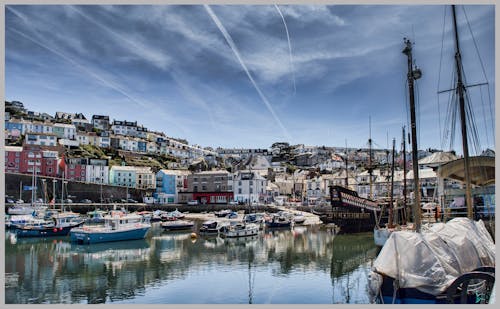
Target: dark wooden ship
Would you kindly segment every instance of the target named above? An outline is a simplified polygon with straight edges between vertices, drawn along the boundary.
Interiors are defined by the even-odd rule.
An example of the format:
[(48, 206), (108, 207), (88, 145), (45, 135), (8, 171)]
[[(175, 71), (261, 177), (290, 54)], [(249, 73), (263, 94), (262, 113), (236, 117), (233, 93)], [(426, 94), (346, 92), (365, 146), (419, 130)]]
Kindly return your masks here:
[(381, 207), (374, 201), (369, 199), (358, 196), (357, 192), (341, 186), (330, 186), (331, 210), (314, 211), (319, 216), (321, 221), (326, 224), (334, 224), (340, 228), (339, 233), (347, 233), (372, 232), (375, 226), (377, 219), (380, 215), (381, 211)]

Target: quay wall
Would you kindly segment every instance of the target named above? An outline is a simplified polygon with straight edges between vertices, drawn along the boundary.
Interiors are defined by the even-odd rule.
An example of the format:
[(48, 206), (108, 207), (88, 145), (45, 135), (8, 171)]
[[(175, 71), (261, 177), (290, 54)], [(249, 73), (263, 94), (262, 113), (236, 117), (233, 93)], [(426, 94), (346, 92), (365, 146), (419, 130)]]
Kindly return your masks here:
[[(75, 202), (85, 199), (89, 199), (95, 202), (100, 201), (101, 191), (101, 184), (96, 184), (77, 181), (73, 181), (65, 179), (66, 183), (64, 197), (66, 200), (68, 197)], [(147, 190), (123, 187), (124, 186), (102, 185), (102, 195), (104, 200), (109, 199), (125, 199), (128, 191), (129, 197), (138, 201), (142, 201), (144, 196), (146, 196)], [(32, 176), (27, 174), (5, 173), (5, 195), (18, 199), (20, 195), (20, 187), (21, 181), (23, 186), (32, 186)], [(60, 200), (62, 191), (62, 178), (58, 178), (42, 176), (37, 176), (37, 198), (43, 198), (45, 190), (47, 199), (53, 198), (53, 180), (56, 180), (55, 187), (56, 198)], [(32, 190), (22, 191), (21, 197), (26, 202), (31, 202)], [(45, 187), (44, 187), (42, 179), (45, 179)]]

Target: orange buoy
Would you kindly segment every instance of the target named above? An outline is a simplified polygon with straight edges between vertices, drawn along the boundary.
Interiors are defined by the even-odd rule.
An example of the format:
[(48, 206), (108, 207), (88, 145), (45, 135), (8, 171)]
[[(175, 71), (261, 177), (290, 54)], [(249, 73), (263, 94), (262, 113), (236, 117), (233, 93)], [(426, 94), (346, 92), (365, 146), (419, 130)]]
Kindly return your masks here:
[(197, 238), (197, 234), (193, 232), (192, 234), (191, 232), (191, 236), (190, 234), (191, 238)]

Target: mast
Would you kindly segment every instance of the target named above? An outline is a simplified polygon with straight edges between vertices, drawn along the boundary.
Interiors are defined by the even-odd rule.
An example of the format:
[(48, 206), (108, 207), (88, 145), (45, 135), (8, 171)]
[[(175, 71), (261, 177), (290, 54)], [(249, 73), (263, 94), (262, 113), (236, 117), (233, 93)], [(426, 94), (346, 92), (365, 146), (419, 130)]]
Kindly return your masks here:
[(464, 97), (465, 87), (462, 80), (462, 74), (461, 55), (459, 46), (459, 42), (457, 25), (456, 18), (455, 5), (452, 5), (453, 18), (454, 28), (456, 53), (455, 54), (455, 62), (457, 73), (457, 84), (456, 88), (459, 98), (459, 106), (461, 122), (462, 144), (463, 148), (464, 164), (464, 169), (466, 188), (466, 196), (467, 216), (469, 219), (473, 219), (472, 201), (471, 187), (471, 183), (469, 171), (469, 154), (467, 136), (466, 118), (465, 105), (465, 101)]
[(418, 166), (418, 159), (417, 155), (418, 149), (417, 145), (416, 124), (415, 99), (414, 94), (414, 80), (415, 80), (421, 77), (421, 71), (417, 68), (413, 69), (412, 49), (410, 40), (404, 38), (406, 46), (402, 52), (408, 56), (408, 72), (407, 77), (408, 81), (410, 102), (411, 118), (412, 159), (412, 163), (414, 180), (414, 193), (413, 214), (415, 227), (417, 232), (420, 232), (421, 222), (420, 193), (419, 175)]
[(390, 195), (389, 214), (389, 218), (388, 227), (391, 228), (394, 226), (394, 214), (393, 207), (394, 209), (393, 202), (394, 180), (394, 165), (395, 159), (394, 161), (395, 149), (395, 139), (393, 139), (392, 159), (391, 172), (391, 176)]
[(407, 172), (406, 165), (406, 141), (405, 132), (405, 128), (403, 125), (402, 131), (403, 161), (403, 199), (405, 215), (404, 218), (404, 224), (406, 224), (407, 216), (409, 212), (405, 211), (407, 210), (407, 189), (406, 176)]
[(371, 129), (371, 116), (369, 116), (369, 141), (368, 139), (369, 147), (369, 165), (368, 169), (369, 173), (369, 198), (372, 199), (373, 197), (373, 193), (372, 188), (373, 184), (372, 181), (373, 176), (372, 157), (372, 148)]
[(346, 174), (345, 181), (345, 187), (348, 188), (349, 188), (348, 181), (348, 161), (347, 144), (347, 140), (344, 142), (346, 142), (345, 153), (345, 170)]

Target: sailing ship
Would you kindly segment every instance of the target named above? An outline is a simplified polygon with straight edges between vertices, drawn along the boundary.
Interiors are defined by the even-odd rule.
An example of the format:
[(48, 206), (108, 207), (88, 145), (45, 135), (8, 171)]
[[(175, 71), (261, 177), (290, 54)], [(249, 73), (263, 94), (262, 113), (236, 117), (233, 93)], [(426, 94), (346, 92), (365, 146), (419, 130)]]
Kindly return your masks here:
[(422, 72), (416, 73), (413, 67), (411, 42), (406, 39), (403, 52), (408, 58), (408, 80), (411, 110), (414, 181), (414, 192), (413, 215), (415, 231), (396, 231), (392, 232), (375, 261), (371, 275), (371, 292), (378, 297), (379, 301), (385, 303), (409, 304), (414, 303), (468, 303), (487, 302), (495, 282), (495, 244), (483, 221), (474, 221), (473, 217), (468, 156), (466, 121), (464, 98), (465, 87), (462, 81), (462, 69), (456, 18), (455, 6), (452, 5), (455, 39), (455, 59), (457, 74), (457, 83), (456, 90), (458, 94), (462, 128), (462, 137), (464, 157), (463, 164), (468, 218), (455, 218), (445, 223), (437, 223), (421, 228), (421, 213), (418, 175), (415, 111), (413, 82)]
[(335, 224), (339, 229), (339, 233), (353, 233), (373, 231), (377, 216), (379, 216), (382, 208), (373, 200), (365, 198), (359, 196), (357, 192), (335, 184), (335, 186), (330, 186), (331, 211), (320, 212), (314, 211), (313, 212), (318, 215), (321, 221), (326, 224)]

